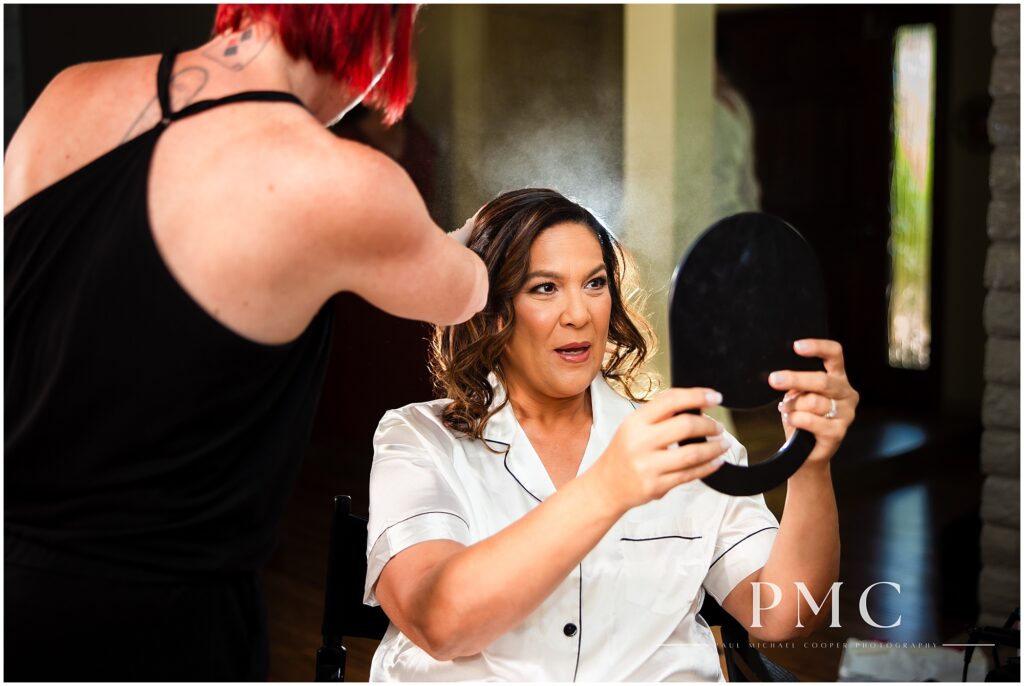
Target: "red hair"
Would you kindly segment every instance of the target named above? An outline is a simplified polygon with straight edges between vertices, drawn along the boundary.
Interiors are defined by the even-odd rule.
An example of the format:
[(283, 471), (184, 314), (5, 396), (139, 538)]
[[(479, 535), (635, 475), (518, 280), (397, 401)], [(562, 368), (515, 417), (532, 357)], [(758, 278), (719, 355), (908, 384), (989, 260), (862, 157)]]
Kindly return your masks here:
[(399, 120), (412, 97), (414, 89), (414, 71), (412, 41), (412, 31), (417, 5), (320, 4), (316, 5), (268, 4), (234, 5), (221, 4), (218, 8), (215, 23), (215, 33), (239, 30), (247, 18), (256, 21), (269, 18), (275, 23), (286, 51), (295, 59), (307, 59), (318, 73), (329, 73), (348, 84), (355, 92), (361, 93), (371, 86), (375, 74), (375, 53), (392, 58), (382, 77), (363, 102), (383, 112), (387, 124)]

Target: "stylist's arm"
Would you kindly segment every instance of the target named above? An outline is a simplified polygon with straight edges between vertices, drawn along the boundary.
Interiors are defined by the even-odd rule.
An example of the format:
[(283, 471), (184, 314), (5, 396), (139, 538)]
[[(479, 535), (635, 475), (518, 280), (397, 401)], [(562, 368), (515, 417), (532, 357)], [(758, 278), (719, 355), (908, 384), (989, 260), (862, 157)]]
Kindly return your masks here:
[(352, 291), (386, 312), (405, 318), (446, 325), (464, 322), (486, 306), (488, 292), (488, 273), (481, 259), (454, 236), (447, 234), (433, 222), (421, 197), (406, 172), (390, 159), (370, 149), (339, 140), (345, 155), (329, 174), (330, 184), (315, 183), (306, 191), (314, 211), (326, 217), (323, 240), (314, 242), (322, 252), (320, 263), (329, 266), (329, 292)]
[[(821, 604), (838, 578), (840, 551), (837, 508), (829, 464), (854, 418), (859, 396), (847, 380), (841, 346), (835, 340), (807, 339), (795, 342), (794, 349), (800, 356), (822, 358), (825, 368), (823, 372), (776, 371), (768, 378), (772, 387), (787, 392), (779, 407), (787, 439), (797, 428), (814, 434), (816, 445), (806, 462), (788, 481), (784, 512), (770, 556), (764, 567), (736, 586), (723, 603), (724, 608), (743, 623), (753, 637), (767, 641), (787, 640), (795, 636), (808, 634), (831, 618), (832, 595), (816, 615), (796, 584), (802, 583), (817, 604)], [(754, 626), (754, 603), (759, 601), (760, 608), (774, 607), (760, 612), (760, 626)], [(773, 584), (781, 590), (781, 601), (776, 606), (774, 591), (767, 583)], [(752, 582), (762, 582), (759, 599)]]

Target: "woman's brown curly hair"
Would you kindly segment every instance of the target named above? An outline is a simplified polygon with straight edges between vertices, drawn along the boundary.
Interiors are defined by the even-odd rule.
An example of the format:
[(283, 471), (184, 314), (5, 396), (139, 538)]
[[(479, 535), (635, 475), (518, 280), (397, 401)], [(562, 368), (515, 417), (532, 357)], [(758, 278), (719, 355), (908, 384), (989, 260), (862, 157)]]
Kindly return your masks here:
[(508, 399), (491, 410), (495, 394), (488, 377), (492, 371), (504, 387), (506, 382), (500, 361), (515, 325), (514, 298), (522, 288), (529, 270), (530, 249), (537, 236), (547, 228), (566, 222), (584, 225), (592, 231), (599, 242), (607, 272), (612, 303), (607, 346), (601, 373), (619, 392), (633, 400), (643, 400), (657, 387), (658, 379), (643, 367), (657, 346), (653, 331), (641, 312), (645, 295), (636, 282), (632, 260), (612, 234), (590, 211), (553, 190), (543, 189), (524, 189), (503, 193), (479, 210), (467, 245), (483, 259), (488, 271), (490, 286), (487, 306), (467, 322), (455, 325), (435, 327), (431, 348), (430, 367), (437, 393), (453, 400), (443, 409), (442, 419), (447, 428), (480, 440), (487, 421), (507, 403)]

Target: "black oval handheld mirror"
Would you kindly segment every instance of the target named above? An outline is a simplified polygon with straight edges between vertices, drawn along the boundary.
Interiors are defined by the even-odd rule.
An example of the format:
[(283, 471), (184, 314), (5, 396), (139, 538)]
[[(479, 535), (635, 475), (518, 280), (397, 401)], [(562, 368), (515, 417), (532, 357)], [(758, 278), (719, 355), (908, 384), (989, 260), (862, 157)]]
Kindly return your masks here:
[[(736, 214), (715, 223), (698, 238), (681, 260), (673, 276), (669, 304), (669, 327), (672, 386), (677, 387), (709, 387), (722, 393), (724, 408), (751, 409), (780, 401), (785, 394), (769, 386), (767, 376), (775, 370), (822, 371), (821, 359), (800, 357), (792, 350), (794, 340), (827, 337), (825, 290), (819, 266), (811, 247), (793, 227), (772, 215), (755, 212)], [(801, 467), (816, 443), (813, 435), (798, 428), (774, 456), (756, 465), (741, 467), (727, 463), (702, 481), (722, 493), (738, 496), (760, 494), (781, 484)]]

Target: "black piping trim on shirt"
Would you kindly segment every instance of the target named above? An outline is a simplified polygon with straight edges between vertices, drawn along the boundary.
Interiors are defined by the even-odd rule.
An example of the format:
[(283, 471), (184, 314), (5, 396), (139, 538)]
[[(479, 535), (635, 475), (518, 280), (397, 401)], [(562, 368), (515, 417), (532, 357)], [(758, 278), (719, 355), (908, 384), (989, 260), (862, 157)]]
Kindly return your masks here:
[(377, 544), (382, 536), (391, 528), (414, 518), (430, 514), (442, 514), (455, 517), (461, 520), (469, 529), (470, 525), (463, 517), (454, 513), (443, 511), (429, 511), (412, 515), (404, 519), (394, 523), (385, 528), (378, 536), (370, 550), (372, 550)]
[(496, 443), (503, 446), (507, 449), (510, 447), (510, 444), (505, 442), (494, 439), (483, 437), (483, 441), (491, 443)]
[(580, 576), (579, 583), (579, 602), (577, 644), (577, 657), (574, 671), (573, 682), (575, 682), (577, 678), (581, 652), (583, 623), (582, 620), (582, 584), (583, 582), (582, 561), (579, 565)]
[(767, 530), (776, 530), (780, 527), (774, 526), (766, 527), (749, 534), (735, 543), (731, 546), (714, 560), (709, 567), (709, 570), (730, 551), (738, 545), (749, 538), (757, 534)]
[[(577, 677), (581, 653), (582, 637), (582, 580), (583, 576), (582, 571), (582, 562), (579, 565), (580, 574), (579, 587), (578, 615), (579, 615), (577, 627), (578, 631), (577, 636), (577, 653), (576, 664), (574, 670), (573, 682), (575, 682)], [(505, 469), (522, 489), (538, 502), (543, 501), (535, 495), (527, 488), (522, 483), (508, 467), (507, 460), (510, 444), (492, 439), (488, 439), (484, 438), (484, 440), (506, 446), (503, 462)]]
[(510, 448), (510, 444), (492, 439), (485, 439), (485, 441), (496, 443), (505, 446), (505, 450), (503, 462), (504, 467), (520, 487), (539, 503), (543, 501), (530, 491), (516, 476), (510, 469), (507, 463), (507, 459)]
[[(491, 439), (484, 437), (483, 440), (487, 442), (499, 444), (505, 446), (505, 450), (503, 463), (506, 470), (519, 485), (525, 491), (538, 502), (543, 502), (542, 499), (533, 494), (516, 476), (509, 468), (507, 462), (507, 458), (510, 447), (510, 444), (495, 439)], [(637, 406), (633, 401), (629, 401), (633, 408), (637, 410)]]
[(632, 538), (624, 537), (620, 538), (620, 541), (636, 542), (670, 539), (697, 540), (702, 538), (702, 536), (665, 535), (667, 536), (661, 536), (646, 538)]

